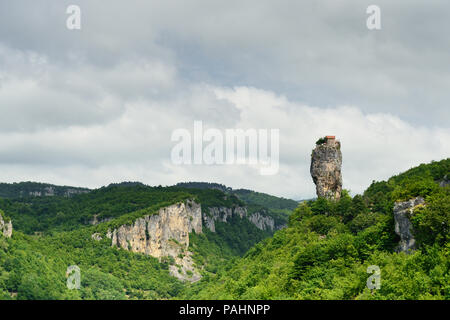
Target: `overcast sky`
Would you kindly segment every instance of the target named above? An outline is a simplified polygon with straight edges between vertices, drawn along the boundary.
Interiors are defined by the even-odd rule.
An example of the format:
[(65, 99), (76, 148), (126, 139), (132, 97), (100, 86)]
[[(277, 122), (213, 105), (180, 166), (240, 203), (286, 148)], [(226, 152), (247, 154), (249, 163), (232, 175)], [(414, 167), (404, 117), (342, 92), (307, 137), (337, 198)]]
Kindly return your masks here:
[[(0, 0), (0, 182), (36, 181), (87, 187), (96, 187), (122, 181), (140, 181), (150, 185), (169, 185), (184, 181), (205, 181), (222, 183), (235, 188), (246, 188), (295, 199), (312, 198), (315, 190), (309, 171), (311, 149), (319, 137), (333, 133), (342, 143), (344, 188), (360, 194), (374, 180), (386, 179), (418, 164), (450, 157), (450, 4), (449, 0), (359, 1), (208, 0), (170, 1), (44, 1)], [(173, 165), (170, 156), (172, 147), (171, 134), (177, 128), (193, 129), (194, 120), (202, 120), (205, 127), (224, 129), (233, 128), (280, 129), (280, 169), (277, 175), (261, 176), (257, 168), (246, 166)], [(66, 9), (71, 3), (81, 7), (81, 30), (68, 30)], [(371, 3), (381, 7), (381, 30), (368, 30), (366, 9)]]

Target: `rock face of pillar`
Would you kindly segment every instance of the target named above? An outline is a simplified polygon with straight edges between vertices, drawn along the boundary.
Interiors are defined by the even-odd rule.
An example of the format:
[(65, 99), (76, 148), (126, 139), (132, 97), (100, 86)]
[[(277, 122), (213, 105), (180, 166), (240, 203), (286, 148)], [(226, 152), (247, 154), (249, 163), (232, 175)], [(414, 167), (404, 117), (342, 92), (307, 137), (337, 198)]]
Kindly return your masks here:
[(318, 197), (322, 197), (333, 200), (339, 200), (341, 195), (342, 187), (342, 173), (341, 175), (342, 157), (340, 142), (330, 135), (329, 137), (323, 138), (318, 141), (314, 150), (312, 151), (310, 172), (313, 180), (316, 186), (316, 193)]

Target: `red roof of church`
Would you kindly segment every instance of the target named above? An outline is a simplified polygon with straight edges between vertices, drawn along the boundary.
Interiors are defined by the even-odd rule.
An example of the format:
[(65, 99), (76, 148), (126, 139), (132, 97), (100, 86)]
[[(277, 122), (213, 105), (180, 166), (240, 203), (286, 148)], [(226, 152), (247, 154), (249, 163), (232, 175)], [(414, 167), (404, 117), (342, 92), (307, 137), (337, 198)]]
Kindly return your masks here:
[(335, 139), (335, 136), (326, 136), (326, 139)]

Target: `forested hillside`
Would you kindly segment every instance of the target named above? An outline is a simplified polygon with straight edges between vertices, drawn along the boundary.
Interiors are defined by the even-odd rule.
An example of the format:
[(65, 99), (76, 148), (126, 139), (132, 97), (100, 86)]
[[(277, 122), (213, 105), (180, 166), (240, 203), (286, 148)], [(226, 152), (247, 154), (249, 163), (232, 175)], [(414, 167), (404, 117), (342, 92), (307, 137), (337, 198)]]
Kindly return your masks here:
[[(450, 158), (442, 161), (416, 167), (387, 181), (373, 182), (365, 192), (352, 198), (345, 191), (338, 203), (321, 198), (300, 204), (290, 218), (289, 227), (253, 247), (235, 264), (212, 278), (194, 285), (184, 296), (197, 299), (450, 299), (450, 244), (449, 240), (450, 206), (450, 185), (443, 183), (450, 175)], [(411, 217), (419, 248), (410, 254), (394, 252), (400, 238), (394, 231), (393, 207), (395, 202), (417, 196), (424, 196), (426, 205), (416, 209)], [(377, 265), (381, 271), (380, 290), (369, 290), (365, 284), (369, 276), (366, 269), (371, 265)]]
[[(138, 183), (123, 183), (112, 185), (72, 197), (58, 196), (18, 196), (0, 200), (0, 215), (13, 221), (14, 229), (13, 235), (10, 239), (0, 236), (0, 299), (165, 299), (176, 298), (187, 285), (169, 274), (169, 267), (175, 263), (173, 259), (169, 257), (159, 260), (150, 256), (111, 247), (111, 240), (105, 237), (98, 241), (93, 240), (93, 235), (99, 232), (103, 234), (120, 226), (130, 224), (140, 217), (157, 214), (159, 209), (169, 205), (191, 199), (200, 203), (206, 213), (209, 207), (231, 208), (244, 207), (246, 204), (232, 195), (228, 195), (219, 190), (201, 189), (190, 189), (188, 193), (185, 188), (171, 187), (151, 187)], [(227, 222), (216, 221), (214, 233), (205, 227), (202, 234), (192, 234), (189, 249), (193, 254), (194, 261), (205, 277), (216, 272), (218, 268), (245, 253), (252, 245), (273, 234), (269, 231), (260, 230), (248, 220), (231, 216)], [(82, 271), (82, 285), (80, 290), (69, 290), (66, 286), (66, 268), (71, 265), (77, 265)]]
[[(236, 208), (247, 208), (248, 216), (258, 208), (288, 210), (289, 200), (246, 191), (225, 192), (220, 188), (151, 187), (138, 183), (116, 184), (69, 197), (63, 195), (45, 196), (20, 196), (0, 198), (0, 213), (5, 221), (12, 221), (14, 230), (10, 238), (0, 234), (0, 299), (353, 299), (450, 299), (450, 245), (449, 241), (450, 203), (450, 158), (440, 161), (422, 165), (395, 176), (386, 181), (373, 182), (363, 194), (352, 197), (344, 190), (339, 202), (323, 198), (302, 202), (290, 214), (287, 228), (275, 232), (258, 228), (252, 221), (233, 213)], [(125, 225), (130, 225), (142, 217), (156, 215), (161, 209), (173, 204), (184, 203), (188, 198), (201, 204), (203, 218), (213, 219), (213, 212), (209, 208), (222, 208), (224, 213), (214, 220), (214, 231), (204, 224), (202, 233), (191, 232), (188, 250), (202, 279), (196, 282), (182, 281), (172, 276), (169, 269), (175, 264), (173, 257), (158, 258), (114, 247), (106, 234)], [(394, 204), (419, 196), (424, 198), (424, 205), (416, 206), (410, 218), (417, 246), (415, 251), (399, 252), (398, 246), (400, 238), (395, 229)], [(81, 285), (79, 290), (69, 290), (66, 285), (68, 266), (77, 265), (81, 271)], [(373, 264), (381, 269), (381, 285), (379, 289), (368, 290), (366, 283), (369, 276), (366, 269)]]

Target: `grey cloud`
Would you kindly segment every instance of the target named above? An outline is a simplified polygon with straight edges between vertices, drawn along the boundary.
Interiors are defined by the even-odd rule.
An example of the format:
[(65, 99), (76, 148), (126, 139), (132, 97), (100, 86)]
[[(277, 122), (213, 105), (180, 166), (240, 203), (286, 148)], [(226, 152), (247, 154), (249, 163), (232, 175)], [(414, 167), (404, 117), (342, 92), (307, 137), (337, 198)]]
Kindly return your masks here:
[[(208, 0), (178, 1), (18, 1), (0, 1), (0, 167), (3, 181), (36, 180), (93, 187), (119, 180), (140, 180), (152, 184), (169, 184), (184, 180), (208, 180), (299, 198), (312, 196), (314, 192), (308, 169), (310, 152), (318, 136), (335, 134), (342, 139), (344, 155), (344, 184), (355, 192), (360, 192), (373, 179), (383, 179), (419, 163), (448, 156), (449, 127), (450, 73), (448, 63), (450, 40), (445, 31), (450, 30), (449, 1), (377, 1), (382, 10), (382, 31), (368, 31), (365, 25), (367, 1), (274, 1), (264, 0), (213, 2)], [(205, 126), (225, 128), (279, 128), (281, 136), (281, 163), (279, 175), (269, 177), (258, 176), (257, 170), (239, 166), (209, 166), (175, 167), (170, 162), (170, 133), (177, 128), (192, 129), (193, 120), (203, 120)], [(76, 3), (82, 8), (82, 31), (70, 31), (65, 28), (66, 6)]]
[[(83, 57), (87, 63), (110, 68), (127, 59), (155, 57), (169, 64), (174, 64), (182, 71), (181, 78), (200, 82), (205, 81), (219, 85), (249, 85), (286, 94), (290, 99), (321, 106), (336, 106), (342, 104), (356, 104), (366, 112), (391, 112), (415, 123), (426, 122), (433, 125), (444, 125), (448, 109), (450, 70), (447, 65), (450, 48), (450, 40), (444, 33), (450, 29), (450, 22), (446, 14), (450, 8), (450, 4), (445, 0), (423, 1), (394, 1), (381, 0), (376, 3), (382, 8), (382, 30), (373, 32), (365, 28), (366, 10), (371, 1), (314, 1), (277, 1), (215, 2), (199, 0), (187, 3), (182, 1), (112, 1), (104, 2), (76, 1), (82, 7), (83, 25), (81, 32), (70, 32), (65, 27), (65, 9), (70, 1), (54, 1), (25, 2), (2, 3), (0, 12), (0, 39), (8, 45), (21, 50), (32, 50), (48, 56), (52, 63), (66, 64), (74, 54)], [(425, 108), (434, 112), (424, 113)]]

